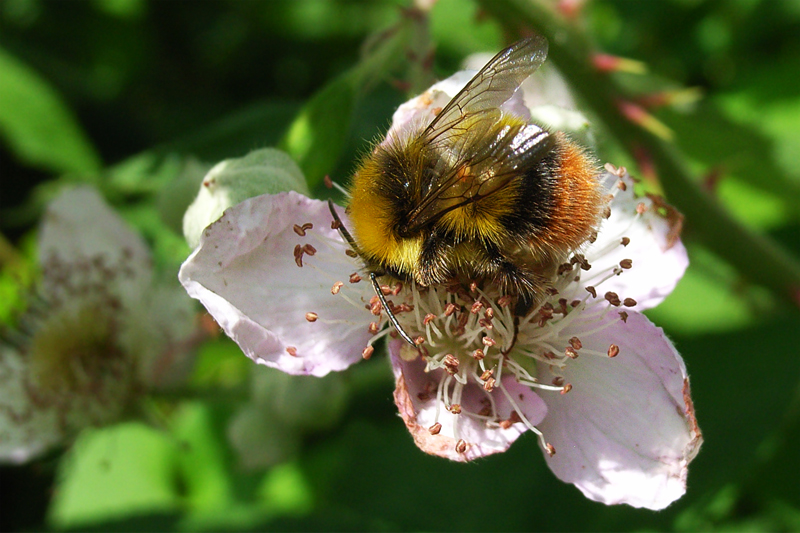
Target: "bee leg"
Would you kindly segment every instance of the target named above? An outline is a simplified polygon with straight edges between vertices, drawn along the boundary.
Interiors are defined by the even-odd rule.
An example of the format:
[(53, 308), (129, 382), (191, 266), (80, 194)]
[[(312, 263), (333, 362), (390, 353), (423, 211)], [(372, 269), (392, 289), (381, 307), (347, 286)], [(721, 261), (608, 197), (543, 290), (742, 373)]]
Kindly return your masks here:
[(515, 345), (517, 341), (519, 329), (519, 316), (515, 314), (514, 319), (514, 334), (510, 345), (505, 349), (501, 351), (502, 355), (506, 355), (512, 350)]
[(418, 264), (417, 280), (421, 285), (426, 286), (441, 284), (451, 280), (453, 276), (450, 261), (454, 246), (452, 239), (448, 237), (445, 233), (434, 228), (429, 235), (423, 242)]

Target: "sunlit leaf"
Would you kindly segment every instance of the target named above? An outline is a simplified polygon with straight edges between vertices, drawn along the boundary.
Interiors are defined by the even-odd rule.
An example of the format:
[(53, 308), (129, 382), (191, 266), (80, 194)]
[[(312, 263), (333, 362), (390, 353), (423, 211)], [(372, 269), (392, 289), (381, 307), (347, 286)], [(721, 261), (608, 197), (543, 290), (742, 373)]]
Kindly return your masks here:
[(86, 172), (96, 170), (100, 165), (99, 157), (70, 110), (53, 88), (33, 70), (0, 48), (0, 135), (19, 158), (29, 164), (57, 172)]

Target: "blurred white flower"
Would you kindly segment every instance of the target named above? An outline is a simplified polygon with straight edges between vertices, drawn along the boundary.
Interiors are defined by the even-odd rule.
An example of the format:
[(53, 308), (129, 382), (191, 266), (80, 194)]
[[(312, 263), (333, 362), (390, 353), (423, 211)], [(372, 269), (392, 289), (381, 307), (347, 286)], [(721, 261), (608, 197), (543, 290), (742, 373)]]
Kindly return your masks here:
[(110, 423), (124, 417), (143, 390), (168, 386), (184, 377), (189, 365), (183, 347), (194, 330), (192, 312), (174, 288), (154, 285), (149, 251), (143, 240), (126, 226), (92, 188), (77, 188), (64, 193), (48, 206), (40, 229), (39, 242), (41, 280), (27, 310), (13, 327), (0, 336), (0, 461), (19, 462), (30, 460), (56, 446), (68, 443), (82, 428)]

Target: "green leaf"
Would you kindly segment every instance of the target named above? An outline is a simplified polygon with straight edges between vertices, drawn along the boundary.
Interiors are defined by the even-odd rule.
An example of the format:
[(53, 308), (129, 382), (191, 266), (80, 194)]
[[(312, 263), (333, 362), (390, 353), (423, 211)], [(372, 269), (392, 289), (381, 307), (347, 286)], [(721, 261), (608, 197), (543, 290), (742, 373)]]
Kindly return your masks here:
[(21, 160), (34, 166), (57, 172), (87, 172), (96, 170), (101, 166), (100, 158), (73, 115), (54, 89), (34, 71), (0, 48), (0, 135)]
[(163, 434), (140, 423), (129, 423), (103, 429), (84, 432), (60, 466), (59, 479), (48, 518), (51, 525), (58, 528), (74, 528), (103, 521), (114, 520), (141, 514), (172, 511), (178, 508), (180, 499), (174, 477), (175, 471), (176, 451), (173, 441)]
[(359, 92), (351, 75), (345, 74), (335, 79), (314, 96), (293, 121), (279, 146), (291, 155), (297, 162), (305, 175), (311, 188), (333, 169), (341, 154), (349, 131), (353, 112)]

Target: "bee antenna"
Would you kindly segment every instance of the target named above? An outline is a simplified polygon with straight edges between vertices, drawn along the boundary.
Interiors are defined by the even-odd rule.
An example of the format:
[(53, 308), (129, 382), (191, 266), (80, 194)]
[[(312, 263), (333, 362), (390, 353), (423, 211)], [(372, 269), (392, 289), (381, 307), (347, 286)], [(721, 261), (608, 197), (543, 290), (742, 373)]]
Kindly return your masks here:
[[(375, 272), (371, 272), (369, 276), (374, 290), (383, 308), (386, 312), (389, 320), (391, 324), (399, 334), (408, 344), (417, 347), (417, 345), (403, 328), (390, 308), (377, 280), (377, 276)], [(334, 207), (334, 203), (329, 198), (328, 203), (329, 209), (334, 220), (337, 224), (339, 232), (348, 243), (354, 252), (358, 253), (358, 249), (353, 238), (342, 222)]]
[(387, 314), (389, 320), (392, 325), (399, 334), (407, 343), (416, 348), (417, 345), (399, 323), (396, 317), (388, 305), (382, 290), (377, 280), (377, 276), (375, 272), (371, 272), (369, 275), (373, 288)]
[(335, 209), (333, 201), (329, 198), (328, 203), (329, 209), (331, 213), (333, 218), (337, 225), (340, 233), (348, 243), (354, 252), (358, 253), (358, 249), (353, 238), (342, 222), (338, 214)]

